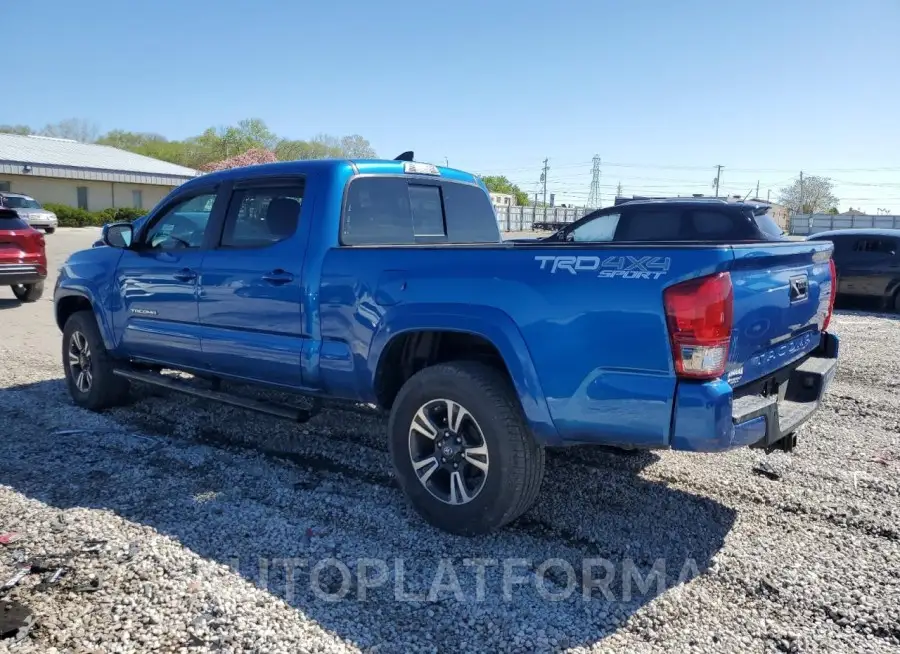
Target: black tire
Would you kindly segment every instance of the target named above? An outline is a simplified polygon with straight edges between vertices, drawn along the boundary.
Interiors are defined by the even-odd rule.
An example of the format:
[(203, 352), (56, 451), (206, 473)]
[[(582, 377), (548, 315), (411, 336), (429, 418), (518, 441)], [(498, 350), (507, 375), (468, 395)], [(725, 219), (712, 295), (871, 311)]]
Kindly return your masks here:
[[(419, 371), (403, 385), (392, 407), (388, 428), (390, 453), (399, 485), (412, 505), (425, 520), (437, 528), (459, 535), (477, 535), (492, 532), (515, 520), (531, 507), (539, 494), (545, 466), (545, 453), (528, 428), (517, 398), (508, 380), (497, 370), (482, 363), (459, 361), (436, 365)], [(435, 400), (449, 400), (463, 406), (474, 420), (487, 448), (488, 469), (478, 490), (468, 503), (452, 504), (438, 498), (420, 481), (412, 462), (411, 439), (412, 423), (420, 408)], [(434, 477), (445, 473), (435, 472)]]
[(53, 234), (56, 230), (56, 228), (45, 228), (45, 233), (49, 235), (49, 234)]
[[(127, 399), (129, 391), (129, 381), (113, 374), (114, 360), (109, 355), (105, 347), (92, 311), (79, 311), (70, 316), (64, 325), (62, 344), (62, 358), (68, 391), (76, 405), (94, 411), (100, 411), (121, 404)], [(72, 357), (83, 349), (78, 345), (83, 342), (88, 349), (86, 362), (82, 356), (76, 366)], [(88, 384), (85, 389), (84, 378), (79, 378), (79, 373), (86, 370), (89, 374), (87, 378)]]
[(894, 311), (900, 313), (900, 291), (897, 291), (893, 297), (893, 299), (888, 304), (892, 307)]
[(44, 290), (44, 282), (41, 281), (33, 284), (15, 285), (11, 287), (14, 294), (19, 301), (25, 303), (30, 303), (38, 301), (42, 297)]

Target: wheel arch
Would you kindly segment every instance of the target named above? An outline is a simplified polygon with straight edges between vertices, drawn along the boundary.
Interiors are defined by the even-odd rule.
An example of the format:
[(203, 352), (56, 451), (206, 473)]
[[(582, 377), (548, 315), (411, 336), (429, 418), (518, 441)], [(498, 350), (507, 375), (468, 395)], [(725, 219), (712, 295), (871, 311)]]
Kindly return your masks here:
[(58, 327), (62, 333), (69, 317), (78, 311), (91, 311), (94, 316), (106, 349), (112, 349), (111, 329), (101, 313), (96, 310), (96, 304), (91, 296), (87, 291), (70, 289), (60, 289), (56, 294), (54, 302), (55, 320)]
[(486, 360), (497, 364), (513, 386), (526, 419), (537, 440), (546, 445), (559, 443), (559, 436), (554, 424), (525, 340), (510, 316), (497, 309), (474, 305), (461, 306), (444, 304), (437, 305), (397, 307), (386, 314), (372, 340), (367, 361), (368, 383), (374, 398), (382, 407), (389, 408), (403, 382), (419, 369), (448, 359), (448, 353), (459, 353), (458, 359)]

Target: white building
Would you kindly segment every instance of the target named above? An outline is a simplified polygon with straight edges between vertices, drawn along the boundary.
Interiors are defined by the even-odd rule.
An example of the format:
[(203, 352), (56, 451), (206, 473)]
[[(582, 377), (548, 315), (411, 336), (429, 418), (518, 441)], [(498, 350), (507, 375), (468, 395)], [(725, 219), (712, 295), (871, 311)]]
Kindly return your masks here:
[(491, 201), (495, 206), (504, 207), (516, 206), (516, 200), (514, 195), (490, 192), (490, 197)]
[(0, 134), (0, 190), (25, 194), (33, 197), (42, 204), (57, 203), (94, 211), (122, 207), (150, 209), (175, 187), (198, 175), (196, 170), (107, 146), (81, 143), (72, 140), (35, 136)]

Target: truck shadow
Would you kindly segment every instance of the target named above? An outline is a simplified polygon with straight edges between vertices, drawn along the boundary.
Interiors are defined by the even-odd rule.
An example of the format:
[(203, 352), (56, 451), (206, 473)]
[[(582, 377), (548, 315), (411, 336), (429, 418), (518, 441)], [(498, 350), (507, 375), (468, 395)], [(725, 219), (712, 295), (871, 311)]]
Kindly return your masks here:
[[(549, 651), (565, 647), (588, 647), (620, 629), (629, 616), (656, 597), (686, 584), (709, 569), (736, 519), (733, 508), (646, 477), (646, 469), (660, 457), (647, 451), (630, 453), (586, 447), (550, 451), (541, 498), (531, 511), (501, 532), (487, 537), (465, 538), (439, 533), (422, 522), (407, 506), (392, 480), (380, 422), (347, 417), (352, 427), (345, 431), (314, 421), (302, 427), (174, 395), (137, 389), (134, 404), (100, 415), (72, 408), (61, 379), (8, 388), (0, 396), (0, 408), (10, 429), (0, 443), (0, 482), (28, 497), (62, 510), (83, 508), (106, 510), (172, 538), (204, 559), (224, 565), (335, 635), (361, 648), (381, 645), (381, 651), (410, 651), (422, 647), (426, 632), (437, 652), (468, 645), (488, 652), (515, 641), (526, 651)], [(288, 574), (285, 560), (300, 565), (296, 574)], [(320, 563), (318, 579), (308, 572)]]

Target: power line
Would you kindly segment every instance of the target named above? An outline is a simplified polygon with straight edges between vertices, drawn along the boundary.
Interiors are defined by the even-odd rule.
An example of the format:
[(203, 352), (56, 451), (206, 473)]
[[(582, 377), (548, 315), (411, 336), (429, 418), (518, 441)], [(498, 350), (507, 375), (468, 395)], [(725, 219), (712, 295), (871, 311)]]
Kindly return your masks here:
[(600, 171), (601, 159), (599, 155), (593, 156), (592, 178), (589, 195), (587, 203), (590, 208), (597, 208), (601, 206), (600, 177)]

